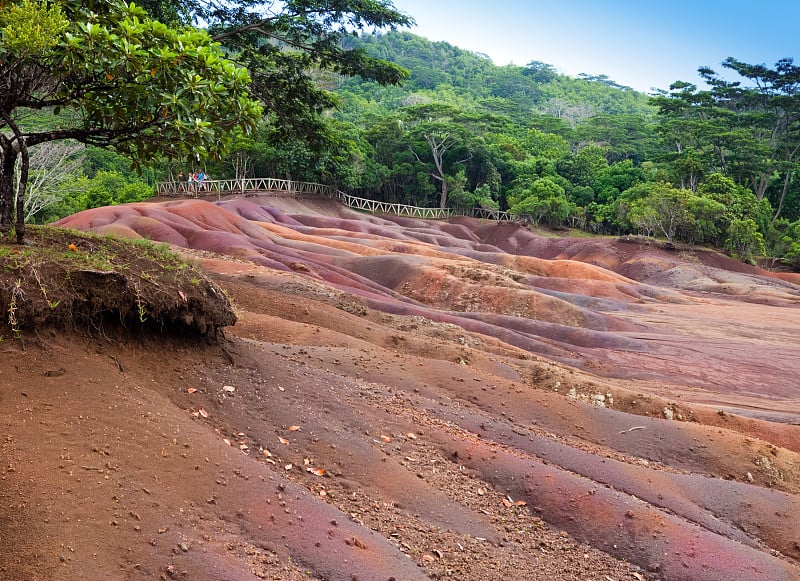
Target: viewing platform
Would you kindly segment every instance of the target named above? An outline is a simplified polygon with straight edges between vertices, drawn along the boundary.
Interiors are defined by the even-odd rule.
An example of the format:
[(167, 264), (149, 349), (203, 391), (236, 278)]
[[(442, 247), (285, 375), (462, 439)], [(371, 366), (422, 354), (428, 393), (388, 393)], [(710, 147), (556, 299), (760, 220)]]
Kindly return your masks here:
[(465, 211), (446, 208), (426, 208), (402, 204), (385, 202), (352, 196), (332, 187), (323, 184), (272, 178), (245, 178), (229, 180), (205, 180), (201, 183), (180, 181), (161, 182), (157, 184), (157, 192), (159, 196), (193, 197), (215, 197), (220, 200), (224, 196), (236, 195), (247, 196), (270, 195), (284, 195), (296, 197), (317, 197), (335, 200), (350, 208), (375, 214), (391, 214), (408, 217), (428, 219), (446, 219), (463, 215), (479, 218), (501, 221), (514, 221), (513, 217), (507, 212), (477, 208)]

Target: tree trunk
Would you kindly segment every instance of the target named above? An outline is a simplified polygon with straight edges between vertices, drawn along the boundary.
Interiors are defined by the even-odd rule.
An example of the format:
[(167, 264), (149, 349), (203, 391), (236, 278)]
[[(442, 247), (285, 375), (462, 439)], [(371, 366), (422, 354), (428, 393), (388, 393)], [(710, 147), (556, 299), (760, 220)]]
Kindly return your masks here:
[(16, 225), (15, 227), (17, 244), (24, 245), (25, 229), (25, 214), (24, 203), (27, 186), (30, 162), (28, 149), (23, 138), (20, 135), (20, 145), (21, 161), (20, 178), (18, 182), (16, 202)]
[[(13, 218), (14, 186), (14, 165), (18, 152), (21, 153), (22, 159), (20, 177), (16, 190), (16, 239), (18, 244), (24, 244), (25, 228), (25, 222), (24, 201), (27, 184), (30, 163), (28, 149), (24, 138), (18, 126), (9, 115), (4, 114), (3, 118), (14, 133), (17, 143), (16, 147), (11, 139), (7, 143), (8, 147), (5, 151), (2, 178), (5, 178), (7, 173), (10, 181), (10, 192), (8, 200), (9, 211), (8, 220), (10, 225)], [(5, 165), (9, 160), (9, 156), (13, 156), (10, 165)], [(5, 198), (5, 192), (1, 193)]]
[(447, 206), (448, 192), (448, 186), (446, 176), (442, 175), (440, 181), (441, 181), (441, 185), (440, 208), (444, 210)]
[(759, 201), (763, 200), (766, 193), (766, 190), (769, 184), (769, 175), (764, 173), (760, 174), (761, 175), (753, 177), (753, 189), (756, 196)]
[(13, 225), (14, 197), (14, 170), (17, 154), (13, 147), (12, 143), (4, 136), (0, 136), (0, 233), (8, 233), (11, 229)]
[(785, 200), (787, 193), (791, 180), (793, 173), (792, 171), (787, 171), (785, 177), (783, 186), (780, 197), (778, 206), (772, 219), (771, 223), (773, 226), (780, 215), (784, 206)]
[(424, 137), (430, 148), (436, 171), (430, 175), (441, 183), (441, 191), (439, 208), (443, 209), (446, 208), (448, 190), (446, 177), (443, 166), (443, 159), (445, 154), (455, 142), (446, 134), (442, 137), (438, 137), (434, 134), (425, 134)]

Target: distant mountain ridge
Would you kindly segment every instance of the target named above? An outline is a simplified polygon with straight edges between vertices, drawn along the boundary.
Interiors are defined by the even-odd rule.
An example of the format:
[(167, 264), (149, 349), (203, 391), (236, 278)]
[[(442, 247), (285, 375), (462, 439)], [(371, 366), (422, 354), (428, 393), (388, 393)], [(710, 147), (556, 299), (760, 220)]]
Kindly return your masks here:
[(412, 104), (421, 99), (440, 100), (445, 99), (454, 100), (462, 107), (476, 110), (499, 111), (512, 118), (524, 114), (545, 115), (565, 119), (574, 123), (598, 114), (621, 115), (651, 115), (653, 111), (647, 95), (616, 83), (604, 75), (576, 78), (559, 74), (554, 66), (534, 60), (525, 66), (509, 65), (497, 66), (486, 56), (456, 47), (446, 42), (434, 42), (408, 32), (391, 32), (386, 34), (370, 34), (348, 40), (348, 47), (361, 47), (372, 55), (400, 65), (410, 71), (410, 78), (400, 87), (383, 87), (354, 78), (345, 80), (337, 91), (378, 99), (383, 106), (391, 110)]

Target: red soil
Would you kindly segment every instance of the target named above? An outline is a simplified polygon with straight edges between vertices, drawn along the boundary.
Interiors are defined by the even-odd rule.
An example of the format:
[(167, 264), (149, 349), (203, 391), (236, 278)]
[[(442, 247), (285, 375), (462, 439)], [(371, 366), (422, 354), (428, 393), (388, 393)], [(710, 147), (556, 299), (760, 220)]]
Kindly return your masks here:
[(631, 241), (543, 237), (513, 225), (466, 219), (438, 222), (360, 214), (328, 202), (274, 198), (220, 201), (186, 200), (97, 209), (64, 219), (60, 226), (170, 242), (202, 265), (235, 302), (241, 318), (219, 347), (168, 343), (78, 339), (47, 332), (24, 344), (4, 341), (0, 392), (4, 460), (0, 474), (0, 579), (252, 579), (629, 579), (702, 580), (800, 579), (800, 512), (799, 291), (797, 276), (778, 277), (705, 250), (668, 251)]

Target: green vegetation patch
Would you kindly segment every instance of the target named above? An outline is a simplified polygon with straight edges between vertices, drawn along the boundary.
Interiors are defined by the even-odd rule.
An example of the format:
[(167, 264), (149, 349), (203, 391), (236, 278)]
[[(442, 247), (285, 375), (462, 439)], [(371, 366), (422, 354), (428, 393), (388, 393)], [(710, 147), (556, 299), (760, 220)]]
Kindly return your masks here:
[(235, 313), (227, 296), (198, 269), (163, 244), (140, 240), (132, 241), (93, 235), (77, 231), (44, 227), (30, 227), (26, 245), (15, 245), (10, 238), (0, 238), (0, 336), (18, 338), (43, 326), (77, 330), (97, 334), (125, 331), (140, 333), (187, 334), (212, 339), (217, 337), (221, 328), (236, 323)]

